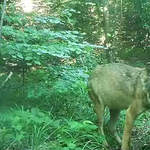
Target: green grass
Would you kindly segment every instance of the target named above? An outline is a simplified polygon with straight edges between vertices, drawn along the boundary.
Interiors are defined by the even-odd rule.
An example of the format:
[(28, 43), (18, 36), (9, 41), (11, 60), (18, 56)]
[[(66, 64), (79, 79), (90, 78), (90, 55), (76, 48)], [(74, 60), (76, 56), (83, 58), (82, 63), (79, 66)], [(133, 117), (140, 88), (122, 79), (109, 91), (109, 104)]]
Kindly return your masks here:
[[(1, 149), (12, 150), (10, 149), (23, 150), (52, 150), (56, 149), (63, 150), (95, 150), (103, 147), (101, 143), (104, 139), (104, 137), (99, 135), (97, 131), (97, 127), (94, 123), (89, 120), (76, 121), (70, 118), (66, 118), (58, 119), (50, 113), (46, 111), (43, 111), (38, 108), (25, 109), (24, 107), (18, 107), (13, 109), (1, 107), (0, 114), (1, 114), (0, 119), (0, 133), (1, 131), (0, 147)], [(148, 119), (150, 114), (145, 113), (138, 117), (135, 123), (135, 127), (133, 129), (132, 140), (133, 146), (139, 149), (143, 147), (147, 142), (148, 144), (150, 136), (149, 125), (150, 123)], [(122, 112), (117, 128), (119, 134), (122, 138), (123, 128), (124, 124), (125, 112)], [(114, 138), (110, 134), (106, 133), (106, 137), (111, 146), (112, 149), (117, 149), (120, 147)]]
[(37, 108), (27, 109), (26, 110), (22, 107), (18, 108), (6, 110), (5, 109), (1, 110), (0, 125), (1, 135), (0, 144), (2, 149), (21, 149), (23, 150), (28, 149), (32, 150), (57, 149), (63, 150), (80, 149), (95, 149), (99, 147), (99, 143), (103, 142), (104, 137), (99, 136), (97, 132), (97, 126), (92, 123), (93, 122), (86, 120), (81, 121), (83, 122), (78, 122), (71, 119), (57, 119), (50, 114), (49, 112), (45, 112)]

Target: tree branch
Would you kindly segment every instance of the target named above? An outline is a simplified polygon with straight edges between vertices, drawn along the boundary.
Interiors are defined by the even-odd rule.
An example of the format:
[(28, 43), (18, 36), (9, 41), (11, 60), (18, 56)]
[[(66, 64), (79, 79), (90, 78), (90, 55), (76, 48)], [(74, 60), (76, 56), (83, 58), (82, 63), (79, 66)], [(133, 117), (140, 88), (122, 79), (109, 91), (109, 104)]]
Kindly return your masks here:
[(13, 72), (10, 72), (8, 76), (5, 80), (6, 81), (2, 81), (4, 82), (0, 85), (0, 90), (4, 87), (7, 82), (11, 77), (13, 74)]

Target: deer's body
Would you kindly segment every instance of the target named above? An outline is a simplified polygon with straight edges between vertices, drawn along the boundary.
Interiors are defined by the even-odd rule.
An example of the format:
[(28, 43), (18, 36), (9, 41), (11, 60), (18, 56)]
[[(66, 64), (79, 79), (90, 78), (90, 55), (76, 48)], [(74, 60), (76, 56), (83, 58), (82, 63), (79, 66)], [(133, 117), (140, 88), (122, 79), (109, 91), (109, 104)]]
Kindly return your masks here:
[[(103, 120), (104, 110), (107, 106), (110, 110), (110, 119), (108, 127), (111, 133), (114, 134), (119, 143), (122, 143), (122, 150), (129, 150), (129, 144), (131, 136), (132, 127), (135, 119), (138, 115), (144, 111), (145, 111), (150, 108), (150, 100), (149, 96), (150, 90), (150, 84), (148, 72), (149, 70), (132, 67), (124, 64), (114, 63), (115, 64), (110, 64), (100, 65), (95, 68), (89, 80), (88, 85), (90, 98), (93, 100), (94, 104), (95, 111), (97, 115), (98, 119), (99, 132), (104, 135), (103, 126)], [(124, 131), (123, 140), (121, 141), (119, 137), (115, 131), (116, 129), (116, 123), (119, 117), (119, 112), (124, 109), (127, 109), (125, 127)], [(106, 140), (104, 145), (108, 145)]]

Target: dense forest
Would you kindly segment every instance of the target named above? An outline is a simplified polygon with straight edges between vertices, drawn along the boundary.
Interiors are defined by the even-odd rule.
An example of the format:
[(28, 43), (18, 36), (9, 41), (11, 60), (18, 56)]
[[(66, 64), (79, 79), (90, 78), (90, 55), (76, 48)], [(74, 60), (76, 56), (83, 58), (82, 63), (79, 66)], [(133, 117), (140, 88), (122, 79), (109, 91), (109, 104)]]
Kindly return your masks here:
[[(103, 64), (115, 62), (128, 64), (135, 67), (144, 68), (145, 64), (150, 60), (150, 4), (149, 0), (49, 0), (1, 0), (0, 3), (0, 95), (0, 150), (96, 150), (104, 148), (103, 143), (105, 137), (97, 132), (97, 118), (93, 108), (93, 104), (88, 95), (87, 88), (87, 82), (93, 68), (99, 64)], [(149, 120), (150, 114), (146, 111), (136, 119), (134, 128), (132, 134), (132, 149), (137, 150), (150, 149), (150, 132), (149, 128), (150, 122)], [(104, 128), (107, 140), (110, 144), (112, 150), (119, 150), (120, 146), (111, 134), (109, 134), (105, 128), (109, 119), (109, 111), (106, 109), (104, 121), (105, 121)], [(125, 111), (122, 111), (117, 127), (118, 134), (122, 138), (125, 119)]]

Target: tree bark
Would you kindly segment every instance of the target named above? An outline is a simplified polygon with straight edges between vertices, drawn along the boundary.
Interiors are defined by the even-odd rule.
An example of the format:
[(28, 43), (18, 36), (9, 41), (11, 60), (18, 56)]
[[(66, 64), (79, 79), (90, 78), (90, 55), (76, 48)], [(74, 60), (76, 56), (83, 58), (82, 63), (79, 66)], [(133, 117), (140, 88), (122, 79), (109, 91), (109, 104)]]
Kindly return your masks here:
[(4, 0), (4, 3), (1, 17), (0, 26), (0, 47), (1, 45), (2, 31), (3, 21), (5, 13), (6, 7), (6, 1), (8, 0)]
[[(104, 33), (105, 35), (104, 46), (108, 47), (107, 46), (107, 45), (109, 42), (109, 30), (110, 32), (109, 23), (109, 0), (102, 0), (103, 6), (103, 12), (104, 26)], [(106, 51), (106, 57), (109, 64), (111, 61), (110, 51), (108, 48)]]

